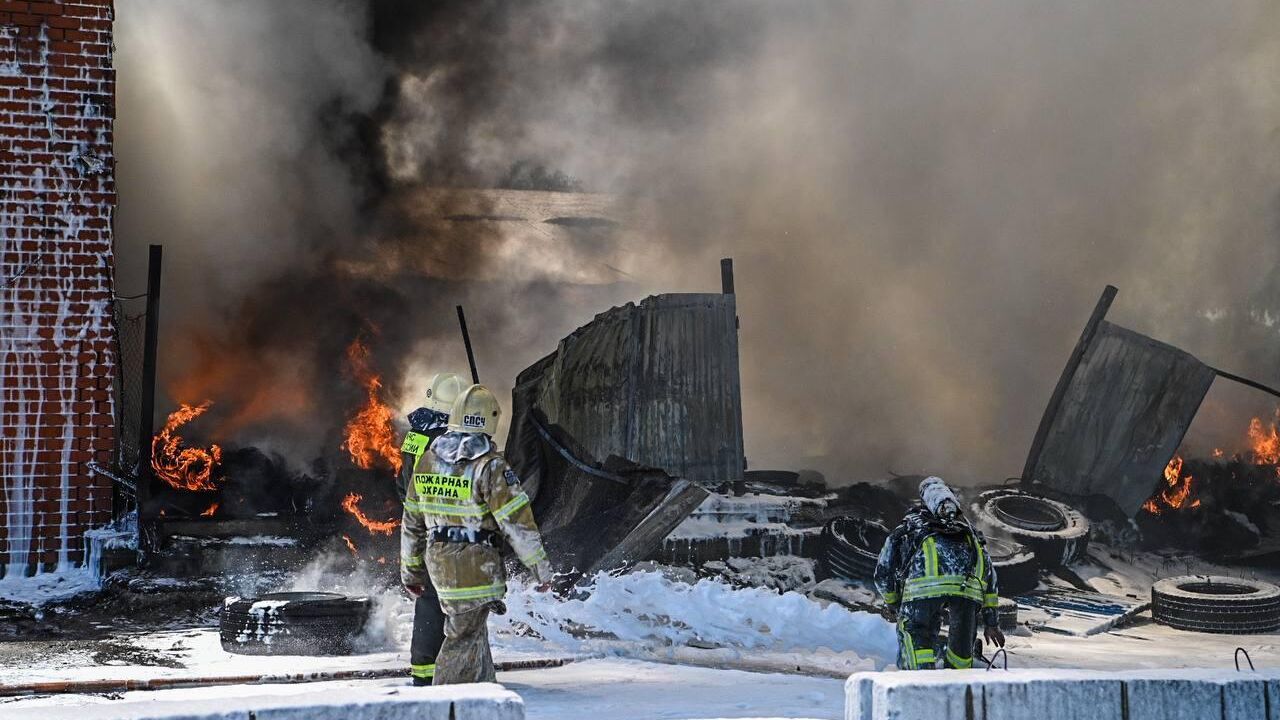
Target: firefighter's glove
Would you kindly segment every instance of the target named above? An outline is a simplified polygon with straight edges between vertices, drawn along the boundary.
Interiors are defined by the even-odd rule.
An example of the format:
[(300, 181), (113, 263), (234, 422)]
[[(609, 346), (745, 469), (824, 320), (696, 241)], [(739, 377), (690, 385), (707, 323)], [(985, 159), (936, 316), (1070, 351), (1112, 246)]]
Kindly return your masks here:
[(888, 622), (896, 624), (899, 619), (899, 605), (895, 604), (886, 604), (884, 607), (883, 615)]
[(1003, 631), (996, 625), (987, 625), (984, 629), (984, 638), (988, 643), (1001, 648), (1005, 646), (1006, 641)]

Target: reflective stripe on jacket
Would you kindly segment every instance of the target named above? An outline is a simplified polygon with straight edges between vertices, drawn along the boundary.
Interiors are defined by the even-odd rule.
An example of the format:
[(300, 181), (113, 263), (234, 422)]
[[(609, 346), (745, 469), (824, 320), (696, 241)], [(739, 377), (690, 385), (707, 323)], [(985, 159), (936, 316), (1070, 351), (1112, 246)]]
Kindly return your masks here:
[(445, 432), (446, 428), (442, 426), (421, 432), (410, 430), (406, 435), (401, 446), (402, 468), (397, 480), (398, 499), (403, 502), (417, 462), (429, 447), (431, 442)]
[(947, 524), (921, 508), (910, 512), (902, 523), (890, 533), (880, 554), (874, 578), (877, 589), (890, 605), (918, 599), (941, 597), (963, 597), (979, 603), (984, 610), (984, 621), (994, 622), (998, 598), (997, 578), (981, 534), (963, 525)]

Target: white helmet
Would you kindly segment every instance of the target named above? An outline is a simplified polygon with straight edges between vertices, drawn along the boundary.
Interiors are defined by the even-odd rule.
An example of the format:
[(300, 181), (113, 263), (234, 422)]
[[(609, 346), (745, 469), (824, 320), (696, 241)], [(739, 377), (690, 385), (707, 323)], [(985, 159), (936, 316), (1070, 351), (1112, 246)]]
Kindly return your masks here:
[(468, 387), (459, 394), (451, 409), (448, 430), (466, 433), (481, 433), (492, 435), (496, 433), (500, 409), (499, 403), (493, 393), (483, 385), (475, 384)]
[(952, 491), (942, 479), (936, 476), (929, 476), (920, 483), (919, 490), (921, 499), (928, 510), (935, 515), (942, 517), (954, 517), (960, 513), (960, 503)]
[(456, 373), (436, 373), (426, 393), (425, 406), (432, 410), (446, 415), (450, 413), (454, 403), (464, 386), (461, 379)]

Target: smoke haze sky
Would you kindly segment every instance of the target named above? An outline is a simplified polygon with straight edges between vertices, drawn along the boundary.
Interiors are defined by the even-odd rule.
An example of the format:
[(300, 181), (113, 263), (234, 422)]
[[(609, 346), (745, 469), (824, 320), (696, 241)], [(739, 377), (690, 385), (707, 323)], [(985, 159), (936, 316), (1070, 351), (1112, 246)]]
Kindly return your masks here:
[[(1280, 385), (1280, 7), (1270, 2), (847, 2), (413, 2), (117, 0), (119, 287), (131, 292), (143, 282), (146, 244), (166, 244), (166, 374), (182, 373), (193, 354), (184, 326), (269, 328), (264, 315), (293, 321), (340, 268), (385, 249), (463, 257), (457, 282), (422, 295), (406, 279), (372, 280), (381, 308), (429, 304), (434, 315), (466, 301), (499, 391), (571, 329), (611, 304), (657, 292), (715, 290), (718, 257), (733, 256), (737, 267), (747, 448), (753, 467), (816, 466), (840, 480), (928, 470), (969, 482), (1017, 474), (1045, 403), (1087, 315), (1107, 282), (1121, 289), (1110, 319), (1190, 350), (1209, 363)], [(632, 232), (565, 249), (562, 258), (524, 257), (497, 238), (457, 238), (420, 230), (405, 218), (416, 185), (491, 187), (524, 158), (561, 171), (625, 206)], [(407, 407), (427, 365), (460, 361), (448, 318), (389, 333), (387, 365)], [(269, 373), (288, 374), (325, 343), (296, 356), (266, 340), (254, 346)], [(1264, 412), (1260, 398), (1214, 391), (1204, 415), (1234, 424), (1233, 406)], [(567, 283), (563, 267), (604, 263), (622, 273), (590, 283)], [(279, 280), (287, 276), (319, 279), (287, 293)]]

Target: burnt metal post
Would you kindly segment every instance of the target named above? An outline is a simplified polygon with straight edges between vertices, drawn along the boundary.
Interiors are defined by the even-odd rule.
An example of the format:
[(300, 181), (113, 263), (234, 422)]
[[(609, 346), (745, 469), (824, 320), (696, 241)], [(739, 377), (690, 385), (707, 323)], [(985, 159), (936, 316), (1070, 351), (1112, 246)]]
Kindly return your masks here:
[(140, 412), (138, 432), (138, 459), (136, 496), (139, 514), (140, 548), (145, 554), (148, 550), (145, 514), (153, 477), (151, 464), (152, 456), (152, 440), (154, 432), (155, 394), (163, 247), (155, 244), (149, 246), (149, 258), (144, 342), (142, 366)]
[(462, 305), (457, 305), (456, 307), (459, 324), (465, 347), (473, 384), (479, 384), (479, 379), (472, 345), (468, 330)]
[(1064, 396), (1099, 326), (1104, 319), (1118, 292), (1116, 287), (1107, 284), (1073, 351), (1048, 403), (1033, 440), (1021, 478), (1023, 484), (1030, 484), (1033, 480), (1032, 476), (1050, 429), (1057, 415)]
[(735, 294), (733, 267), (733, 262), (732, 258), (725, 258), (720, 261), (721, 270), (722, 288), (723, 294)]

